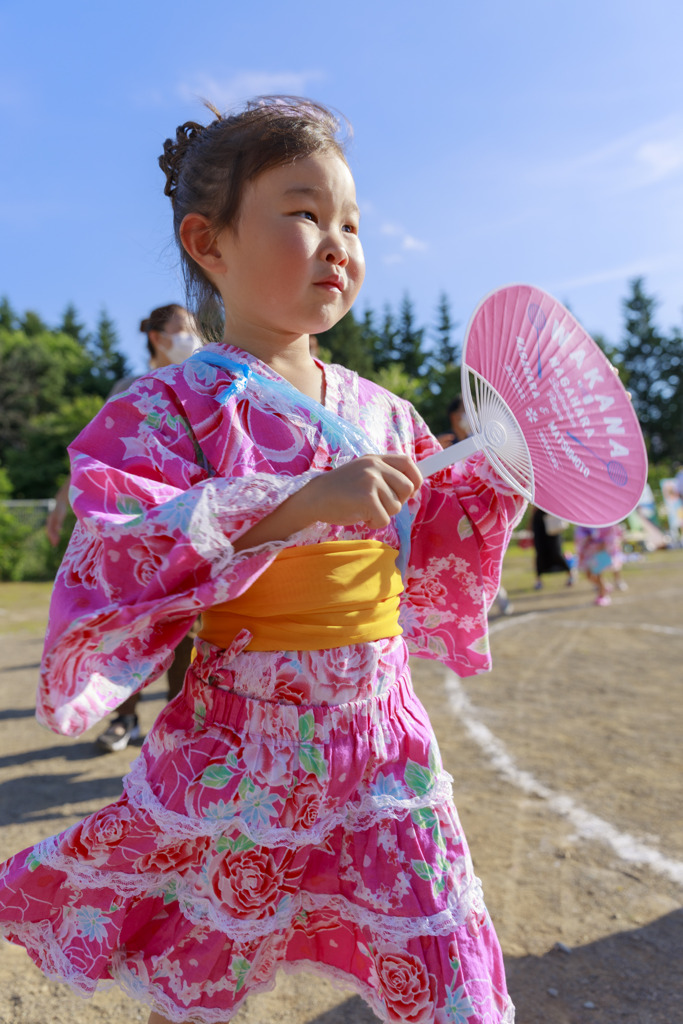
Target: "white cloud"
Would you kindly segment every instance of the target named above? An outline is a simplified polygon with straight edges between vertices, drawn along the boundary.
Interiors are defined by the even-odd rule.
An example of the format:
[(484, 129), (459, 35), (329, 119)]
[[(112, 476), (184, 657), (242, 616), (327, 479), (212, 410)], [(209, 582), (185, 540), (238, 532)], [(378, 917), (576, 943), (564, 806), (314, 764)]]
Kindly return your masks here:
[(411, 251), (414, 252), (424, 252), (428, 250), (428, 245), (425, 241), (421, 240), (410, 234), (400, 225), (392, 222), (384, 222), (379, 229), (381, 234), (393, 239), (397, 239), (399, 251), (389, 255), (384, 256), (383, 262), (388, 263), (394, 263), (401, 262), (403, 258), (402, 253)]
[(302, 95), (306, 93), (310, 84), (321, 80), (324, 76), (321, 71), (312, 70), (300, 72), (287, 71), (279, 72), (244, 72), (225, 79), (219, 79), (205, 74), (201, 74), (192, 79), (181, 82), (177, 88), (178, 95), (188, 103), (206, 99), (222, 110), (226, 110), (254, 96), (272, 94), (283, 94)]
[(551, 161), (536, 165), (532, 176), (535, 181), (576, 184), (583, 181), (592, 188), (602, 185), (612, 192), (626, 192), (677, 177), (683, 172), (683, 120), (679, 117), (672, 117), (641, 126), (630, 132), (607, 141), (594, 149), (562, 161)]
[(551, 292), (556, 293), (566, 290), (583, 288), (641, 276), (647, 276), (661, 271), (678, 262), (677, 254), (673, 253), (652, 259), (642, 259), (617, 266), (606, 268), (574, 278), (550, 283), (548, 288)]
[(408, 234), (405, 234), (402, 240), (402, 248), (405, 250), (409, 250), (422, 252), (428, 249), (427, 243)]
[(643, 165), (650, 179), (657, 181), (677, 173), (683, 166), (683, 134), (679, 137), (643, 143), (636, 151), (636, 160)]

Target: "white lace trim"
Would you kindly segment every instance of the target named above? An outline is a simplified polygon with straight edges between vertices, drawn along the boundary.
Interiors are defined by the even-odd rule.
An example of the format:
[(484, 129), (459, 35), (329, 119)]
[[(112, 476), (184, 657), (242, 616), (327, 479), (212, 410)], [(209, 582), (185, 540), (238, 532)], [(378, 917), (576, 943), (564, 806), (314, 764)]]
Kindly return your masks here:
[(273, 915), (258, 920), (237, 918), (197, 892), (193, 877), (182, 877), (171, 872), (143, 872), (132, 874), (98, 869), (90, 863), (81, 865), (72, 858), (61, 853), (53, 838), (40, 844), (40, 859), (42, 863), (64, 873), (71, 884), (84, 889), (108, 889), (125, 898), (166, 895), (172, 881), (179, 913), (194, 924), (210, 922), (215, 930), (237, 941), (246, 942), (290, 927), (298, 913), (330, 910), (341, 920), (346, 920), (361, 928), (369, 928), (378, 938), (393, 942), (401, 942), (417, 936), (446, 935), (463, 925), (472, 910), (477, 914), (486, 911), (480, 879), (472, 875), (458, 891), (451, 894), (446, 908), (433, 915), (413, 917), (377, 912), (353, 903), (344, 896), (332, 894), (314, 894), (303, 890), (284, 898)]
[(473, 878), (466, 888), (449, 900), (447, 908), (433, 915), (420, 917), (406, 917), (376, 912), (350, 902), (346, 897), (338, 895), (314, 894), (304, 891), (282, 901), (275, 915), (260, 920), (238, 919), (222, 910), (207, 898), (198, 896), (191, 884), (177, 888), (179, 908), (183, 915), (194, 924), (204, 923), (208, 920), (215, 929), (237, 941), (244, 942), (263, 937), (273, 932), (288, 929), (296, 915), (302, 912), (331, 911), (341, 920), (347, 921), (359, 928), (369, 929), (377, 938), (387, 942), (403, 943), (415, 937), (448, 935), (464, 924), (470, 911), (483, 912), (483, 896), (479, 879)]
[(150, 815), (170, 841), (202, 837), (216, 838), (228, 831), (238, 830), (257, 846), (282, 847), (294, 850), (310, 845), (319, 846), (336, 827), (343, 824), (353, 831), (366, 831), (389, 816), (401, 820), (416, 809), (452, 806), (452, 777), (445, 770), (439, 773), (430, 791), (426, 795), (398, 799), (389, 795), (368, 795), (357, 805), (347, 805), (337, 811), (323, 815), (310, 829), (291, 829), (280, 825), (260, 827), (247, 823), (239, 814), (225, 819), (194, 819), (166, 808), (154, 795), (146, 778), (144, 758), (139, 756), (124, 779), (124, 788), (131, 804)]
[[(227, 1012), (234, 1015), (249, 996), (272, 991), (277, 984), (276, 973), (281, 971), (289, 975), (309, 973), (322, 975), (337, 990), (355, 993), (363, 999), (379, 1019), (388, 1023), (390, 1019), (377, 993), (357, 977), (318, 961), (302, 960), (294, 962), (275, 961), (271, 975), (267, 980), (249, 986), (240, 1001), (230, 1010), (178, 1007), (174, 1001), (151, 984), (143, 982), (125, 961), (125, 953), (119, 952), (112, 958), (111, 971), (113, 980), (96, 980), (85, 978), (81, 972), (73, 968), (47, 925), (43, 923), (13, 926), (11, 931), (27, 949), (38, 949), (43, 953), (41, 970), (49, 980), (65, 983), (80, 996), (90, 998), (96, 990), (104, 991), (116, 985), (134, 1000), (165, 1016), (178, 1024), (224, 1024)], [(510, 999), (498, 1024), (515, 1024), (515, 1009)], [(4, 934), (8, 928), (0, 924), (0, 934)]]
[(6, 939), (11, 933), (12, 939), (8, 941), (21, 943), (27, 951), (34, 951), (42, 972), (48, 979), (64, 983), (84, 997), (91, 997), (98, 987), (104, 988), (112, 986), (113, 982), (108, 980), (95, 980), (85, 977), (80, 969), (74, 967), (64, 952), (58, 938), (56, 937), (49, 921), (12, 924), (0, 923), (0, 934)]
[[(295, 962), (275, 962), (271, 977), (262, 982), (250, 985), (244, 995), (229, 1012), (232, 1018), (242, 1007), (245, 999), (251, 996), (273, 991), (277, 985), (276, 972), (280, 971), (290, 976), (302, 974), (317, 974), (325, 978), (335, 990), (346, 993), (354, 993), (364, 1000), (378, 1019), (389, 1024), (396, 1024), (395, 1014), (391, 1017), (387, 1016), (386, 1008), (375, 990), (355, 976), (319, 961), (300, 960)], [(180, 1009), (168, 996), (154, 991), (151, 986), (143, 986), (137, 976), (125, 963), (120, 963), (112, 972), (118, 984), (132, 998), (144, 1003), (178, 1024), (224, 1024), (226, 1011), (196, 1008), (192, 1010)], [(510, 998), (498, 1024), (515, 1024), (515, 1010)], [(440, 1013), (432, 1019), (439, 1024), (450, 1024), (450, 1020), (444, 1013)], [(480, 1018), (470, 1017), (467, 1024), (479, 1024)]]

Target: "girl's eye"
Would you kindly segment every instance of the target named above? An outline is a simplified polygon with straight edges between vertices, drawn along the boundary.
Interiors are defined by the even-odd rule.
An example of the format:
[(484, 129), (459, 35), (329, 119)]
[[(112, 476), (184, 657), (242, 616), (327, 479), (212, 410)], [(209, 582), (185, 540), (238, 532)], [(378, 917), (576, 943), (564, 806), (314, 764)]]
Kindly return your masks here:
[(310, 220), (314, 222), (316, 221), (316, 217), (313, 213), (309, 211), (303, 210), (304, 211), (299, 211), (294, 215)]
[(353, 234), (358, 234), (358, 226), (351, 224), (347, 224), (342, 226), (342, 231)]

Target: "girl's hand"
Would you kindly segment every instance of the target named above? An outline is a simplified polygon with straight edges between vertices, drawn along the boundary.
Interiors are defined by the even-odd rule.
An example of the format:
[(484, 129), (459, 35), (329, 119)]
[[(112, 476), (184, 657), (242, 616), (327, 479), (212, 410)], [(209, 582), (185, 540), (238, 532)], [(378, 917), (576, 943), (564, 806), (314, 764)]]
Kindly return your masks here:
[(363, 522), (373, 529), (385, 527), (407, 499), (421, 486), (423, 479), (415, 463), (405, 454), (366, 455), (355, 459), (338, 468), (316, 476), (267, 516), (234, 542), (235, 551), (286, 538), (317, 521), (340, 525), (348, 525)]
[(373, 530), (385, 527), (406, 501), (422, 485), (422, 477), (415, 463), (408, 456), (401, 454), (371, 455), (356, 458), (337, 469), (323, 473), (310, 481), (299, 493), (305, 501), (311, 517), (310, 522), (318, 521), (339, 525), (349, 525), (362, 521)]

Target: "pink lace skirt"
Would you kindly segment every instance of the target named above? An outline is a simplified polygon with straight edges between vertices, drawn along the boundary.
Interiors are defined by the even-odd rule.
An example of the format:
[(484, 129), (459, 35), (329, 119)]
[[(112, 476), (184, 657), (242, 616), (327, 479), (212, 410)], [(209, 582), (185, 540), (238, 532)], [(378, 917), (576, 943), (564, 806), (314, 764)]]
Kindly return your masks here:
[(44, 972), (87, 995), (109, 980), (172, 1020), (212, 1024), (228, 1020), (247, 994), (273, 986), (275, 970), (314, 970), (357, 991), (383, 1021), (416, 1023), (511, 1024), (515, 1014), (506, 992), (502, 958), (452, 801), (450, 776), (444, 771), (427, 715), (412, 690), (404, 642), (399, 638), (332, 652), (260, 654), (221, 651), (202, 643), (181, 694), (163, 710), (124, 782), (123, 797), (60, 834), (14, 856), (0, 868), (0, 932), (23, 945)]

